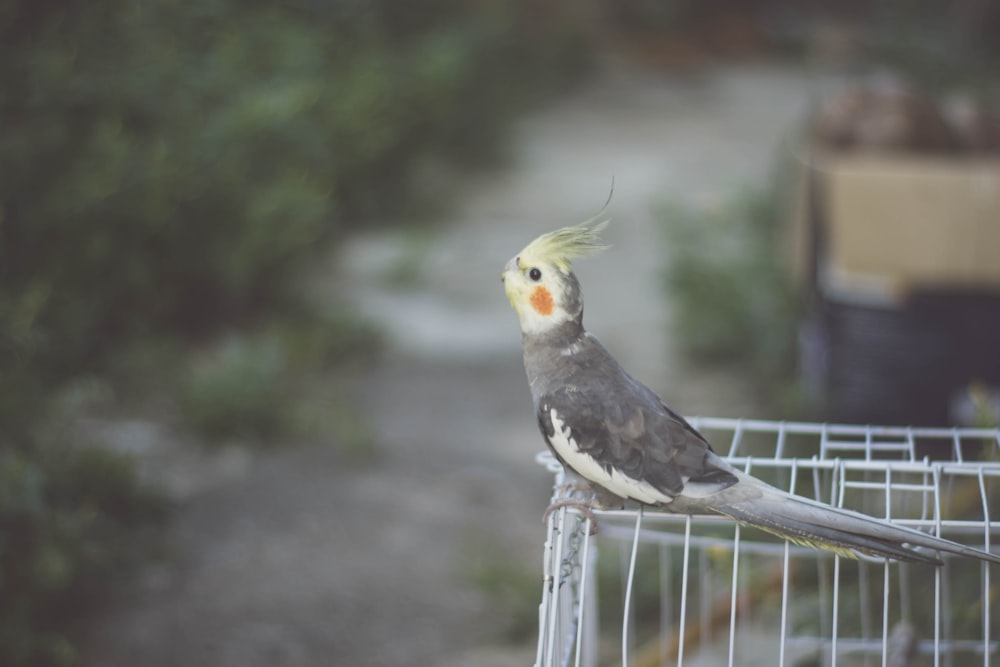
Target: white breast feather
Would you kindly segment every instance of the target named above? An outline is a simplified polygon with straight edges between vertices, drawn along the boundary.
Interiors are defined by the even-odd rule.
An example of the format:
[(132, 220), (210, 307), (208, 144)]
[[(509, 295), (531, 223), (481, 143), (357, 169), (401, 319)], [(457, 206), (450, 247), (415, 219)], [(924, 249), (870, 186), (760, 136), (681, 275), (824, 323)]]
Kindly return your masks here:
[(559, 416), (556, 410), (552, 407), (550, 414), (554, 432), (550, 439), (550, 443), (561, 458), (581, 476), (605, 488), (618, 496), (648, 504), (667, 503), (672, 501), (671, 497), (658, 490), (649, 483), (631, 478), (616, 469), (612, 469), (610, 473), (593, 457), (580, 451), (577, 442), (573, 439), (569, 428), (564, 428), (564, 422)]

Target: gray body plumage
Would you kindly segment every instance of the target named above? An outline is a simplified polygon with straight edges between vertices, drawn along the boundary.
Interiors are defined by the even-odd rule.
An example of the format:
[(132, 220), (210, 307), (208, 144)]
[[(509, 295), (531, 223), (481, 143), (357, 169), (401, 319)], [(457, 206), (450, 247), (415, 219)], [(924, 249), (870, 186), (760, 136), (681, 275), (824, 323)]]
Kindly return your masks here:
[(738, 482), (728, 465), (715, 455), (707, 441), (681, 417), (675, 413), (652, 391), (626, 373), (599, 341), (576, 322), (568, 322), (553, 335), (538, 339), (527, 337), (523, 340), (525, 367), (540, 428), (550, 446), (554, 432), (552, 410), (563, 419), (581, 453), (591, 457), (605, 467), (619, 470), (628, 478), (647, 482), (670, 497), (678, 497), (689, 482), (712, 484), (721, 490)]
[[(709, 442), (651, 390), (628, 374), (595, 337), (585, 331), (579, 320), (564, 323), (545, 336), (523, 336), (525, 367), (541, 432), (560, 460), (580, 475), (620, 497), (651, 504), (667, 511), (690, 514), (717, 513), (766, 530), (798, 543), (830, 548), (842, 553), (852, 550), (907, 561), (941, 563), (933, 555), (912, 548), (919, 547), (1000, 562), (1000, 557), (914, 530), (786, 493), (737, 470), (713, 452)], [(565, 441), (609, 473), (621, 473), (610, 479), (590, 472), (565, 453)], [(631, 481), (650, 486), (667, 498), (652, 504), (642, 491), (633, 495)], [(556, 444), (559, 429), (565, 437), (562, 452)]]

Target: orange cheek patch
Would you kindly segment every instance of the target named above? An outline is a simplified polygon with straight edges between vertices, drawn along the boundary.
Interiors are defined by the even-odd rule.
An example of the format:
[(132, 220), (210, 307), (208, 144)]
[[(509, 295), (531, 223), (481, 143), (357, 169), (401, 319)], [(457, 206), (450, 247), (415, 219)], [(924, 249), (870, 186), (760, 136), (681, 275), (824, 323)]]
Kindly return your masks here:
[(535, 311), (544, 316), (551, 315), (554, 309), (554, 302), (550, 292), (545, 286), (537, 286), (530, 296), (530, 302)]

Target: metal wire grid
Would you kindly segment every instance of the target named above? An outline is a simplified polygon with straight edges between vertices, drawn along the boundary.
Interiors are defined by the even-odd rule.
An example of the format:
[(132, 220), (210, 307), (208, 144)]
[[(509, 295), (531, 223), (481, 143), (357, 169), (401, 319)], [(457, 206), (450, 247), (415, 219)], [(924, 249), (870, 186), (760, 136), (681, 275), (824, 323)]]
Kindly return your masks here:
[[(894, 667), (1000, 665), (1000, 614), (991, 609), (999, 592), (986, 562), (944, 556), (944, 567), (890, 562), (877, 558), (843, 559), (833, 553), (795, 546), (721, 517), (671, 515), (637, 508), (595, 512), (600, 533), (592, 538), (588, 519), (571, 507), (550, 514), (544, 552), (544, 576), (535, 667), (702, 665), (809, 667), (820, 665)], [(732, 464), (775, 485), (798, 494), (863, 512), (987, 550), (1000, 540), (1000, 515), (994, 519), (990, 509), (1000, 501), (1000, 430), (856, 426), (697, 418), (690, 420)], [(557, 496), (567, 474), (547, 451), (537, 458), (554, 473)]]

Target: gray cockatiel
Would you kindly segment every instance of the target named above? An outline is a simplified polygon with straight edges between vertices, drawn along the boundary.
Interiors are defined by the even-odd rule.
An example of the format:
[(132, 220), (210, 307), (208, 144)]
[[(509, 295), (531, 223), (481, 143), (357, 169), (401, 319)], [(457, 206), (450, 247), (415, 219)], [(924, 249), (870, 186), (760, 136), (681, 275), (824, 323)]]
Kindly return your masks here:
[(584, 330), (582, 290), (569, 262), (604, 249), (599, 234), (605, 225), (584, 224), (548, 233), (533, 241), (505, 265), (502, 276), (506, 293), (520, 320), (525, 368), (541, 433), (562, 464), (615, 496), (672, 512), (690, 514), (722, 514), (804, 545), (828, 549), (846, 556), (856, 557), (855, 551), (899, 560), (941, 564), (937, 558), (919, 549), (924, 548), (1000, 563), (1000, 556), (787, 493), (743, 473), (715, 454), (705, 438), (647, 387), (629, 375), (594, 336)]

